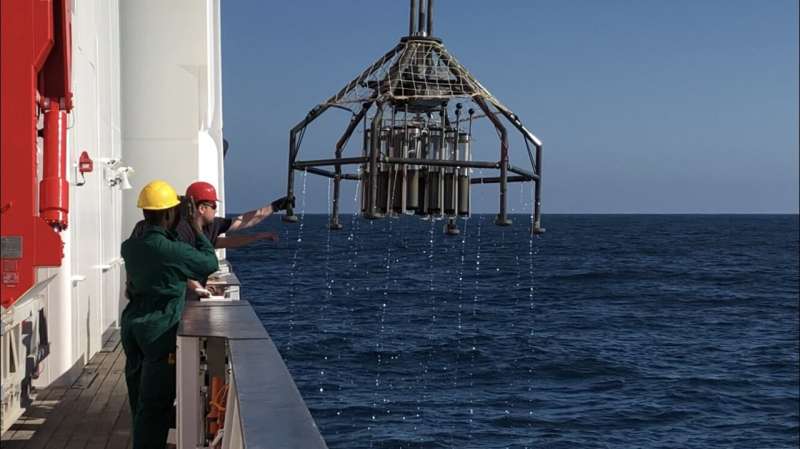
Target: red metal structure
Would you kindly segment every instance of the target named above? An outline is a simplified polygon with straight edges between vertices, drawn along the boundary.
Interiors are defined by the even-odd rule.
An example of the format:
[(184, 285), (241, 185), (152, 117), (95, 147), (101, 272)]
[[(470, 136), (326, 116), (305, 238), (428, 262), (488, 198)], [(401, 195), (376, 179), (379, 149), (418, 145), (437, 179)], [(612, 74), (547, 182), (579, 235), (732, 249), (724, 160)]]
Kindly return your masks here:
[[(36, 267), (59, 266), (63, 255), (63, 244), (58, 232), (67, 228), (69, 186), (66, 180), (67, 152), (67, 117), (72, 108), (71, 75), (71, 28), (69, 0), (1, 0), (0, 5), (1, 78), (0, 143), (0, 235), (2, 239), (2, 281), (0, 285), (0, 304), (7, 309), (36, 284)], [(37, 174), (37, 136), (43, 139), (42, 178), (40, 183)], [(43, 115), (43, 128), (39, 129), (39, 120)]]

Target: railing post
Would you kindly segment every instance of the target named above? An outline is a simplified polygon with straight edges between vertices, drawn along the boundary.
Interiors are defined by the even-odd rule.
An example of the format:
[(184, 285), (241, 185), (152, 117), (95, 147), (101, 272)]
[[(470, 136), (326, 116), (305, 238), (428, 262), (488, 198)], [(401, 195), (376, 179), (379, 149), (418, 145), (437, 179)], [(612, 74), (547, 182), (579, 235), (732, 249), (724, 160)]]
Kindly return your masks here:
[(227, 398), (224, 421), (225, 425), (222, 443), (222, 449), (240, 449), (244, 447), (243, 442), (241, 420), (239, 415), (238, 392), (236, 386), (235, 376), (231, 376)]

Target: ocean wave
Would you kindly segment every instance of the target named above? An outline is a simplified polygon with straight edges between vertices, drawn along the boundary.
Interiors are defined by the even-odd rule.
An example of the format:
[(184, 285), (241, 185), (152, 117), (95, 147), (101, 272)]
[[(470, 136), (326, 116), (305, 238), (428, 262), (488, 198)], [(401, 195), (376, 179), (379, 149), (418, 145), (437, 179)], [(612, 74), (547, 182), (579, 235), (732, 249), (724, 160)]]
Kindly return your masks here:
[(577, 380), (608, 376), (629, 377), (634, 377), (638, 376), (639, 372), (635, 367), (621, 365), (597, 358), (587, 357), (581, 358), (541, 364), (536, 367), (534, 374), (537, 379), (546, 379), (558, 381)]
[(442, 236), (437, 225), (431, 242), (431, 224), (405, 219), (368, 223), (347, 216), (344, 224), (354, 232), (328, 233), (325, 216), (306, 215), (302, 243), (296, 241), (298, 230), (270, 217), (261, 227), (280, 229), (284, 249), (261, 245), (232, 250), (227, 254), (242, 282), (242, 297), (251, 301), (284, 357), (330, 448), (380, 447), (550, 448), (661, 447), (797, 447), (798, 417), (798, 271), (798, 216), (547, 216), (548, 234), (532, 240), (525, 226), (494, 227), (489, 216), (472, 216), (461, 239)]

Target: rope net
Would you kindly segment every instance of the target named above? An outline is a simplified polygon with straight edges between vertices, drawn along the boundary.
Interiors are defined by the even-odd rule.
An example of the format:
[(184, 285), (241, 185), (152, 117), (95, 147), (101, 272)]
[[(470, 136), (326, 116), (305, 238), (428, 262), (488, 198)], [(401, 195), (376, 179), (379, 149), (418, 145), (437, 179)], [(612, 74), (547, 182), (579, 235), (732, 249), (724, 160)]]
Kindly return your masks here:
[(445, 48), (440, 42), (433, 40), (421, 40), (409, 39), (403, 41), (366, 69), (336, 94), (322, 104), (330, 106), (344, 106), (369, 102), (383, 102), (423, 104), (427, 102), (435, 104), (444, 99), (481, 97), (500, 108), (506, 108), (464, 68)]

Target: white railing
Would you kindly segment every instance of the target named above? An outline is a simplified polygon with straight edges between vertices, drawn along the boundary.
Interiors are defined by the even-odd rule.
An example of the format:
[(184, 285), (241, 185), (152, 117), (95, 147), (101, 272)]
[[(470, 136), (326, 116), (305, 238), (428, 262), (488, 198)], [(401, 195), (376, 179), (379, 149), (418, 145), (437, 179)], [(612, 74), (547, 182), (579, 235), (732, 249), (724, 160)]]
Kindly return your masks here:
[[(191, 301), (187, 303), (178, 333), (177, 347), (177, 448), (182, 449), (213, 448), (235, 449), (251, 447), (278, 448), (328, 449), (276, 347), (248, 302), (227, 300)], [(238, 281), (229, 269), (227, 276), (218, 276), (218, 282), (226, 291), (225, 297), (229, 298), (229, 290), (234, 291), (238, 298)]]

